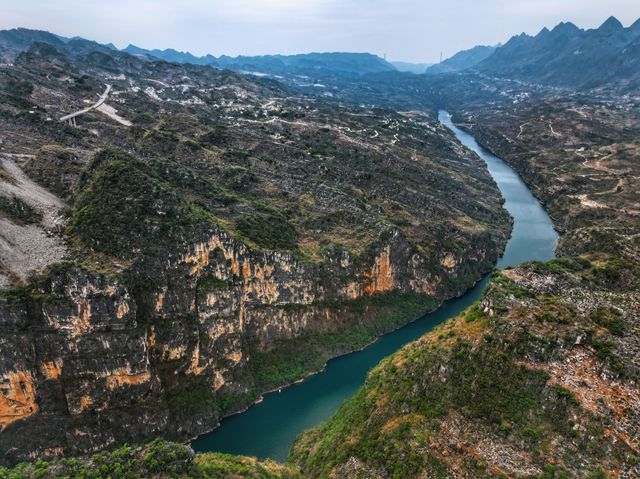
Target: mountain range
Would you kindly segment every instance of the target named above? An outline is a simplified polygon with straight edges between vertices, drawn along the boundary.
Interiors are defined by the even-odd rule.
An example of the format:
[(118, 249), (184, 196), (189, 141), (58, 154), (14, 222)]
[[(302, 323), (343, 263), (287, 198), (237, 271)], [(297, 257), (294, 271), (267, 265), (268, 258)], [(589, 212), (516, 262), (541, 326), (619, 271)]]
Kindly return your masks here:
[(174, 63), (199, 65), (261, 75), (289, 78), (298, 77), (319, 80), (330, 78), (357, 79), (363, 75), (398, 74), (405, 72), (433, 75), (470, 72), (552, 86), (585, 89), (607, 86), (632, 90), (640, 88), (640, 19), (626, 29), (615, 17), (610, 17), (599, 28), (584, 30), (569, 22), (563, 22), (550, 30), (545, 27), (535, 36), (523, 33), (513, 37), (502, 46), (478, 46), (460, 52), (438, 64), (429, 66), (397, 62), (391, 63), (373, 54), (338, 52), (289, 55), (241, 56), (199, 56), (171, 49), (144, 49), (131, 44), (120, 51), (112, 44), (104, 45), (77, 37), (66, 38), (46, 32), (19, 28), (0, 32), (0, 59), (7, 61), (36, 42), (46, 43), (74, 57), (90, 54), (108, 62), (108, 58), (125, 58), (121, 54), (129, 54), (147, 61), (161, 60)]
[(534, 36), (523, 34), (513, 37), (503, 46), (499, 48), (490, 56), (475, 66), (477, 71), (487, 74), (559, 86), (578, 88), (588, 88), (600, 86), (609, 83), (638, 85), (638, 76), (640, 36), (640, 19), (626, 29), (615, 17), (611, 17), (596, 29), (583, 30), (571, 23), (561, 23), (551, 30), (545, 28)]
[(201, 57), (197, 57), (187, 52), (180, 52), (172, 49), (158, 50), (146, 50), (129, 44), (123, 51), (131, 54), (156, 58), (175, 63), (190, 63), (247, 72), (251, 72), (275, 75), (304, 74), (311, 72), (330, 73), (361, 74), (390, 71), (394, 71), (395, 67), (381, 58), (368, 53), (350, 53), (340, 52), (287, 55), (245, 56), (232, 57), (224, 55), (219, 57), (208, 55)]
[[(640, 234), (640, 102), (630, 94), (640, 87), (640, 21), (627, 28), (613, 17), (597, 29), (583, 30), (567, 22), (533, 36), (520, 34), (499, 47), (479, 47), (456, 54), (428, 74), (414, 74), (371, 54), (339, 53), (231, 58), (106, 44), (26, 29), (0, 31), (0, 478), (156, 477), (313, 479), (462, 478), (595, 479), (640, 477), (640, 335), (640, 253), (637, 239)], [(247, 408), (260, 396), (322, 369), (328, 359), (359, 348), (469, 289), (496, 265), (512, 226), (506, 203), (484, 163), (438, 121), (438, 110), (451, 111), (454, 123), (511, 166), (547, 211), (560, 235), (556, 259), (494, 271), (478, 303), (390, 357), (372, 371), (362, 389), (329, 420), (297, 438), (286, 465), (227, 455), (194, 454), (190, 447), (148, 439), (187, 440), (215, 428), (221, 419)], [(9, 471), (1, 466), (98, 452), (91, 457), (25, 463)], [(241, 436), (261, 436), (248, 427)]]
[(332, 52), (290, 55), (241, 56), (237, 57), (224, 56), (216, 57), (209, 55), (198, 57), (188, 52), (182, 52), (172, 49), (158, 50), (160, 49), (149, 50), (130, 45), (120, 51), (112, 44), (105, 45), (78, 37), (66, 38), (47, 32), (22, 28), (0, 31), (0, 57), (7, 61), (36, 43), (46, 43), (70, 55), (77, 57), (86, 50), (111, 55), (119, 53), (126, 53), (147, 61), (161, 60), (173, 63), (199, 65), (250, 73), (276, 75), (304, 75), (312, 73), (321, 74), (361, 74), (396, 71), (395, 67), (380, 57), (367, 53)]
[(172, 50), (147, 50), (131, 45), (124, 49), (128, 53), (180, 63), (192, 63), (246, 72), (255, 72), (274, 75), (315, 75), (321, 77), (328, 75), (360, 75), (400, 72), (434, 75), (468, 72), (538, 83), (551, 86), (585, 89), (607, 86), (622, 87), (631, 90), (639, 87), (640, 55), (640, 19), (626, 29), (616, 17), (610, 17), (599, 28), (582, 29), (569, 22), (562, 22), (552, 29), (544, 28), (536, 35), (521, 34), (514, 36), (503, 45), (491, 46), (480, 45), (457, 53), (439, 64), (431, 65), (417, 65), (400, 62), (390, 63), (375, 55), (352, 53), (315, 53), (289, 56), (277, 55), (250, 57), (207, 56), (197, 57), (191, 54)]

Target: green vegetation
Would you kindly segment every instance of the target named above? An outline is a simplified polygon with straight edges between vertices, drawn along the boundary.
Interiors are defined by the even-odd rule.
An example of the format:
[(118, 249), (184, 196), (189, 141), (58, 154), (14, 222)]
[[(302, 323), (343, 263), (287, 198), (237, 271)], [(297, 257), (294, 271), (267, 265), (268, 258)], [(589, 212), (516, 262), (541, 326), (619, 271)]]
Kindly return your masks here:
[(606, 364), (608, 364), (612, 371), (617, 374), (624, 374), (624, 367), (620, 359), (615, 352), (615, 347), (616, 343), (614, 341), (601, 337), (597, 337), (592, 340), (592, 344), (596, 351), (598, 359)]
[(595, 282), (602, 286), (610, 288), (616, 288), (622, 286), (626, 288), (633, 287), (633, 284), (624, 284), (624, 273), (633, 269), (633, 265), (628, 261), (622, 258), (613, 257), (608, 259), (597, 266), (593, 268), (592, 272)]
[(204, 295), (208, 293), (216, 290), (223, 289), (230, 287), (231, 281), (227, 280), (223, 280), (219, 278), (211, 276), (204, 276), (198, 280), (197, 287), (197, 291), (199, 295)]
[(600, 306), (591, 313), (591, 318), (593, 322), (607, 329), (612, 334), (616, 336), (623, 336), (625, 328), (620, 311), (610, 307)]
[(19, 285), (13, 287), (0, 290), (0, 299), (5, 300), (11, 303), (22, 303), (26, 301), (31, 298), (33, 290), (32, 286), (26, 285)]
[(213, 410), (216, 414), (219, 410), (219, 407), (215, 392), (205, 378), (184, 381), (166, 393), (165, 399), (170, 409), (176, 416), (185, 417), (189, 417), (208, 409)]
[(484, 312), (480, 306), (478, 302), (470, 307), (467, 311), (465, 315), (465, 321), (468, 323), (472, 322), (477, 321), (486, 317)]
[(581, 257), (559, 257), (561, 258), (556, 258), (548, 262), (535, 261), (531, 263), (534, 267), (534, 271), (539, 274), (542, 274), (552, 272), (560, 273), (573, 272), (578, 272), (583, 271), (591, 267), (591, 263), (587, 258)]
[(16, 96), (21, 97), (26, 97), (32, 94), (34, 87), (33, 83), (29, 81), (25, 80), (20, 80), (13, 78), (9, 78), (6, 82), (3, 89), (9, 93)]
[(564, 399), (574, 406), (578, 406), (580, 403), (572, 392), (566, 388), (557, 384), (552, 387), (559, 398)]
[(418, 294), (389, 293), (338, 303), (317, 303), (310, 308), (329, 308), (341, 316), (344, 326), (337, 330), (309, 334), (295, 339), (278, 341), (272, 348), (266, 351), (251, 351), (251, 375), (254, 377), (259, 390), (270, 389), (285, 384), (289, 384), (323, 368), (327, 360), (333, 357), (362, 348), (380, 335), (402, 326), (411, 320), (416, 319), (438, 306), (438, 300)]
[(253, 458), (224, 454), (210, 453), (196, 455), (195, 465), (203, 479), (234, 479), (238, 478), (249, 479), (301, 479), (302, 477), (296, 469), (290, 466), (284, 466), (268, 460), (263, 462), (260, 462)]
[(297, 241), (296, 232), (293, 226), (288, 222), (284, 216), (272, 210), (263, 213), (252, 215), (245, 215), (241, 216), (236, 219), (236, 228), (241, 235), (252, 243), (261, 248), (272, 250), (293, 250), (297, 248)]
[(177, 242), (181, 236), (211, 222), (205, 213), (185, 200), (174, 185), (154, 173), (147, 164), (121, 152), (106, 150), (97, 155), (80, 179), (80, 191), (75, 202), (71, 223), (72, 233), (88, 246), (106, 254), (124, 258), (133, 258), (138, 250), (149, 254), (161, 251), (169, 244)]
[(19, 224), (32, 224), (40, 222), (42, 219), (42, 214), (34, 209), (19, 198), (15, 196), (8, 197), (0, 195), (0, 215), (6, 215), (11, 220)]
[(71, 198), (75, 192), (75, 187), (85, 162), (74, 151), (55, 145), (45, 145), (38, 150), (34, 158), (30, 159), (25, 166), (25, 170), (30, 177), (50, 190), (62, 198)]
[(525, 288), (516, 284), (513, 280), (509, 279), (501, 270), (494, 270), (491, 276), (491, 282), (489, 286), (490, 288), (485, 292), (485, 296), (490, 293), (492, 297), (497, 297), (497, 299), (501, 301), (511, 297), (521, 299), (534, 296), (532, 292)]
[(195, 455), (189, 447), (171, 442), (156, 440), (144, 446), (134, 447), (126, 445), (112, 451), (96, 454), (86, 458), (72, 458), (49, 462), (45, 461), (21, 464), (11, 469), (0, 468), (0, 479), (135, 479), (157, 477), (192, 479), (299, 479), (300, 475), (294, 468), (280, 465), (270, 461), (260, 462), (253, 458), (213, 453)]

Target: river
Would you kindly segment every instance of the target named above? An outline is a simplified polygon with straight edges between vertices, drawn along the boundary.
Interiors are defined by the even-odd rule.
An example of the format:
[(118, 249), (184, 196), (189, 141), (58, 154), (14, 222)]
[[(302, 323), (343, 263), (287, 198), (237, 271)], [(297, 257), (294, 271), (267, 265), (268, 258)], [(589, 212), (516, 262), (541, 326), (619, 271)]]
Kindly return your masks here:
[[(489, 279), (485, 278), (463, 296), (447, 302), (436, 311), (394, 332), (387, 334), (365, 349), (330, 361), (324, 371), (296, 385), (265, 396), (264, 401), (249, 408), (246, 412), (224, 419), (218, 429), (195, 440), (191, 446), (198, 452), (216, 451), (284, 461), (295, 438), (303, 431), (329, 419), (344, 401), (353, 395), (362, 386), (368, 372), (384, 358), (408, 343), (417, 339), (441, 323), (457, 315), (480, 298)], [(506, 201), (505, 206), (514, 219), (514, 228), (504, 254), (496, 265), (501, 268), (512, 266), (531, 260), (549, 260), (553, 258), (558, 236), (549, 217), (518, 175), (502, 160), (480, 147), (472, 136), (454, 126), (448, 113), (441, 110), (439, 120), (454, 133), (460, 142), (477, 153), (486, 163)]]

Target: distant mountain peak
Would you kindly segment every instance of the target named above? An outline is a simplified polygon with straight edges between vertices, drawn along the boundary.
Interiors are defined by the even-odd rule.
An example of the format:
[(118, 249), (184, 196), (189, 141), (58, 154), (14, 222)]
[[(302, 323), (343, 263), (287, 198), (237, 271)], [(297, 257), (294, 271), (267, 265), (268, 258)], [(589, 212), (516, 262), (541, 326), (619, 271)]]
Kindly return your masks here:
[(581, 31), (576, 25), (570, 22), (561, 22), (551, 31), (556, 34), (561, 33), (577, 33)]
[(640, 76), (640, 20), (627, 29), (614, 17), (610, 17), (599, 28), (584, 30), (569, 22), (558, 23), (548, 34), (544, 29), (534, 38), (525, 38), (521, 35), (512, 37), (507, 44), (477, 66), (478, 71), (499, 77), (519, 79), (529, 81), (534, 80), (539, 83), (578, 89), (586, 89), (609, 85), (636, 85)]
[(615, 17), (611, 16), (599, 27), (599, 31), (607, 32), (611, 32), (620, 30), (624, 30), (624, 27), (620, 21)]
[(123, 51), (127, 53), (134, 54), (143, 54), (147, 53), (147, 50), (141, 48), (133, 44), (129, 44), (127, 47), (122, 50)]
[(543, 27), (541, 31), (535, 36), (538, 38), (542, 37), (550, 33), (550, 31), (547, 27)]
[(426, 71), (427, 74), (435, 74), (459, 72), (473, 67), (492, 55), (495, 51), (497, 47), (495, 46), (479, 45), (470, 49), (458, 52), (458, 53), (438, 64), (429, 67)]

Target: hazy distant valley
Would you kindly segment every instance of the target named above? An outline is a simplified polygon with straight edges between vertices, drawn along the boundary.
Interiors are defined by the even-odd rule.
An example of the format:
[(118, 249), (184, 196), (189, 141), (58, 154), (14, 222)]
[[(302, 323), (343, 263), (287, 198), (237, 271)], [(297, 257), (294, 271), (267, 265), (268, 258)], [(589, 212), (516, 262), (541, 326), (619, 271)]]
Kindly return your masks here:
[[(432, 66), (396, 66), (374, 55), (337, 53), (231, 58), (108, 45), (26, 29), (0, 31), (0, 467), (0, 477), (251, 477), (412, 478), (417, 477), (632, 478), (640, 476), (640, 330), (640, 221), (640, 20), (626, 29), (613, 17), (596, 30), (582, 30), (567, 22), (533, 36), (520, 35), (496, 47), (477, 47)], [(490, 281), (479, 302), (383, 361), (333, 418), (299, 436), (285, 465), (237, 456), (195, 453), (184, 443), (217, 427), (221, 419), (243, 410), (263, 395), (321, 370), (330, 358), (349, 353), (462, 295), (490, 272)], [(483, 161), (437, 120), (440, 109), (452, 112), (454, 123), (514, 169), (549, 214), (560, 237), (555, 260), (493, 271), (509, 240), (513, 227), (502, 194)]]

